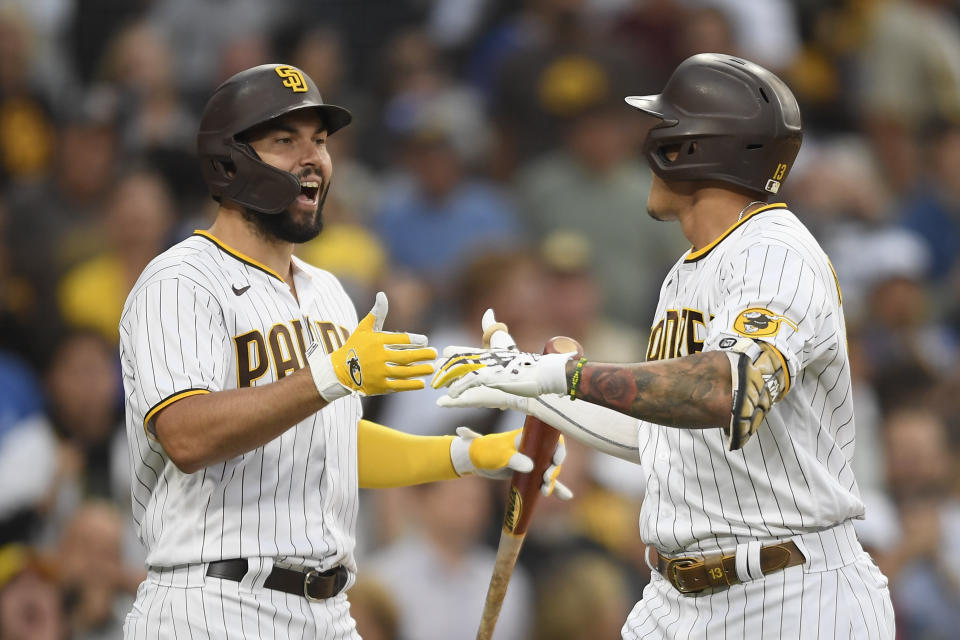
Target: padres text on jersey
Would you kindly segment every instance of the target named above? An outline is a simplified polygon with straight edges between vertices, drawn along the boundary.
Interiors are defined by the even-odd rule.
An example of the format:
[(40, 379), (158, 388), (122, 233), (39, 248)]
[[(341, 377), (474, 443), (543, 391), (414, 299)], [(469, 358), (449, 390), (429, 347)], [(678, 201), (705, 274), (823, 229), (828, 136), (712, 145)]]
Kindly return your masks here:
[(849, 364), (840, 295), (829, 260), (809, 233), (783, 204), (773, 204), (753, 211), (711, 244), (678, 260), (664, 281), (647, 351), (648, 361), (731, 347), (741, 335), (774, 344), (787, 363), (791, 387), (788, 395), (771, 410), (755, 436), (738, 452), (726, 452), (721, 429), (677, 429), (644, 422), (640, 428), (640, 451), (648, 486), (640, 517), (642, 538), (663, 551), (711, 551), (751, 540), (780, 539), (863, 515), (863, 508), (852, 470), (854, 423)]
[(315, 342), (328, 353), (339, 347), (357, 324), (355, 308), (334, 276), (293, 258), (298, 301), (278, 273), (228, 247), (207, 232), (199, 231), (154, 259), (139, 278), (126, 303), (120, 326), (120, 350), (127, 401), (126, 425), (133, 458), (132, 508), (140, 536), (150, 550), (148, 565), (165, 567), (244, 557), (270, 557), (330, 566), (340, 563), (354, 570), (353, 543), (357, 512), (356, 425), (362, 414), (358, 397), (348, 397), (331, 404), (258, 449), (187, 475), (178, 472), (155, 439), (153, 418), (159, 410), (185, 396), (272, 383), (304, 366), (306, 350)]

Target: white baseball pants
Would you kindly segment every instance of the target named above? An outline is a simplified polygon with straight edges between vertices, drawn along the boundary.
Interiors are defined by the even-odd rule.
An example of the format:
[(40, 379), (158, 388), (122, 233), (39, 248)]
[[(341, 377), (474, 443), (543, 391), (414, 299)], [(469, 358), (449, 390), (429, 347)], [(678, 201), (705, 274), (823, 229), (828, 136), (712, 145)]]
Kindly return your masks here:
[(681, 594), (657, 572), (653, 570), (650, 583), (644, 590), (642, 600), (635, 605), (621, 632), (623, 640), (771, 638), (824, 640), (831, 639), (893, 640), (895, 636), (894, 615), (886, 578), (859, 544), (849, 522), (830, 530), (792, 538), (807, 558), (807, 563), (766, 575), (760, 579), (724, 588), (688, 595)]
[(257, 568), (263, 559), (251, 558), (247, 576), (239, 582), (205, 576), (206, 564), (150, 571), (146, 580), (140, 585), (134, 605), (124, 624), (124, 640), (242, 640), (247, 639), (268, 640), (360, 640), (351, 616), (345, 591), (332, 598), (318, 602), (310, 602), (306, 598), (263, 587), (270, 565), (269, 560)]

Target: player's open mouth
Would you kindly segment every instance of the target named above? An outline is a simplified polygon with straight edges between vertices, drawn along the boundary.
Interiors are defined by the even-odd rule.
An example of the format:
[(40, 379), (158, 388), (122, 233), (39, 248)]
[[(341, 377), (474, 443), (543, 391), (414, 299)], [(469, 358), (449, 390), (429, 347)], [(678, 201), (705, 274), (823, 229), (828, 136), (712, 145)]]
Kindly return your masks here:
[(320, 184), (316, 181), (301, 181), (301, 193), (297, 199), (302, 202), (310, 204), (316, 204), (319, 192)]

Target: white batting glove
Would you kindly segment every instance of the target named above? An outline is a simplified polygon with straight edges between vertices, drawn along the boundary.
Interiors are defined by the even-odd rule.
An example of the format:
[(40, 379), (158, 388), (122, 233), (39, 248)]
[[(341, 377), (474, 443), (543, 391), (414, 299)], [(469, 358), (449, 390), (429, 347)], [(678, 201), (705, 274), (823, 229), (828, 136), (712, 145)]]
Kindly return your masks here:
[(456, 347), (447, 347), (443, 353), (445, 359), (439, 366), (431, 384), (434, 388), (449, 387), (448, 395), (455, 398), (467, 389), (482, 385), (500, 389), (509, 393), (530, 397), (536, 397), (543, 394), (563, 394), (567, 392), (566, 363), (576, 353), (554, 354), (535, 354), (503, 349), (483, 349)]
[[(456, 431), (457, 436), (451, 442), (451, 460), (458, 475), (472, 474), (491, 479), (507, 479), (516, 471), (528, 474), (534, 467), (533, 460), (518, 451), (523, 429), (483, 436), (466, 427), (461, 426)], [(568, 500), (573, 497), (572, 491), (557, 480), (566, 453), (562, 435), (554, 451), (551, 463), (545, 470), (541, 479), (541, 494), (547, 496), (553, 493), (560, 499)]]

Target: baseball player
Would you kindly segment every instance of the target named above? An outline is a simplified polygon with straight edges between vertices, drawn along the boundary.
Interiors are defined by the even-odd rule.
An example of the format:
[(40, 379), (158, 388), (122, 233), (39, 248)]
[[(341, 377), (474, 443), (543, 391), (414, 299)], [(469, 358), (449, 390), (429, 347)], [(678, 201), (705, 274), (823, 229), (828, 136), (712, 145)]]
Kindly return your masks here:
[(522, 410), (597, 448), (640, 464), (647, 483), (640, 519), (641, 536), (647, 544), (653, 578), (622, 629), (622, 638), (894, 638), (894, 620), (887, 582), (857, 540), (851, 522), (865, 511), (850, 464), (854, 450), (854, 414), (841, 294), (829, 260), (810, 233), (783, 203), (767, 203), (780, 189), (801, 146), (802, 128), (797, 102), (785, 83), (762, 67), (729, 55), (699, 54), (680, 63), (660, 95), (625, 98), (628, 104), (654, 120), (643, 147), (654, 175), (647, 210), (656, 220), (678, 220), (693, 248), (672, 267), (664, 280), (644, 364), (599, 364), (561, 354), (543, 356), (501, 350), (448, 352), (434, 379), (434, 386), (450, 385), (443, 406), (494, 406)]
[[(359, 487), (400, 486), (475, 474), (496, 478), (533, 467), (531, 460), (517, 452), (518, 432), (480, 437), (464, 427), (453, 437), (413, 437), (363, 420), (360, 396), (423, 388), (422, 376), (432, 373), (435, 354), (422, 335), (381, 331), (387, 312), (387, 297), (379, 292), (371, 312), (358, 323), (355, 309), (335, 277), (292, 256), (293, 247), (319, 234), (322, 206), (330, 185), (332, 164), (324, 139), (351, 122), (348, 110), (324, 103), (312, 80), (293, 66), (270, 64), (247, 69), (216, 88), (203, 113), (197, 140), (203, 175), (219, 207), (215, 222), (152, 260), (127, 298), (120, 324), (120, 351), (126, 398), (126, 424), (133, 470), (132, 504), (139, 535), (147, 549), (148, 575), (124, 624), (126, 638), (358, 638), (344, 591), (357, 573), (353, 554)], [(555, 468), (543, 483), (550, 491)]]

